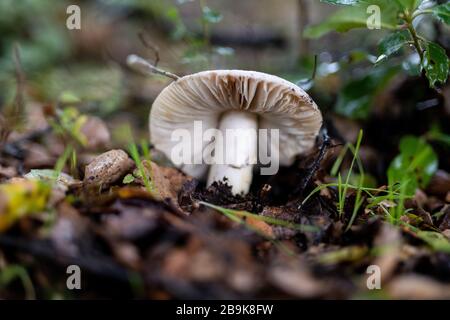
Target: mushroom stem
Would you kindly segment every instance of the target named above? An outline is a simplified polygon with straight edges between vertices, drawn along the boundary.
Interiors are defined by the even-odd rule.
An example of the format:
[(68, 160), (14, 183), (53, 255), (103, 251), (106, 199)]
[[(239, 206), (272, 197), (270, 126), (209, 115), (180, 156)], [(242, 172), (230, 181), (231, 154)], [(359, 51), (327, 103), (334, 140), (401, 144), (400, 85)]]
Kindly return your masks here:
[(228, 111), (221, 116), (219, 127), (223, 139), (216, 139), (214, 147), (216, 163), (211, 165), (208, 177), (208, 187), (215, 181), (223, 181), (226, 177), (226, 181), (232, 188), (233, 194), (244, 194), (248, 193), (252, 179), (252, 169), (257, 160), (257, 133), (258, 123), (256, 114), (240, 111)]

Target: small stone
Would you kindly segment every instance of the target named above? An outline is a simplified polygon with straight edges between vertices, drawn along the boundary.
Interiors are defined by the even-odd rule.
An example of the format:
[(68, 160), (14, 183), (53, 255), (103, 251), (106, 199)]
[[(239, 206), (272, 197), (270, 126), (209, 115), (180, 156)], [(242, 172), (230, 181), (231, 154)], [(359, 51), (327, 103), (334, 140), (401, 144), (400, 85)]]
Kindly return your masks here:
[(84, 183), (86, 187), (98, 187), (107, 188), (127, 174), (134, 167), (134, 163), (123, 150), (118, 149), (116, 150), (111, 150), (100, 155), (94, 158), (93, 161), (86, 166), (85, 171)]

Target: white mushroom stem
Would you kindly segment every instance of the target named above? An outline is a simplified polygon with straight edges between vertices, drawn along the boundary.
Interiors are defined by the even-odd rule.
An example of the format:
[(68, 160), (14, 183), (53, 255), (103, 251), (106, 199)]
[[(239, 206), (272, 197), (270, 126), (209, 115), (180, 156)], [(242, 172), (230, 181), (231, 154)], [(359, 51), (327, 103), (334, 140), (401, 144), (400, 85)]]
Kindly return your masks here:
[(258, 126), (257, 115), (241, 111), (228, 111), (222, 115), (219, 125), (219, 130), (221, 131), (223, 139), (217, 139), (215, 143), (215, 149), (216, 163), (211, 165), (208, 177), (208, 187), (215, 181), (222, 181), (226, 178), (228, 183), (232, 188), (233, 194), (247, 194), (251, 184), (253, 167), (257, 159), (257, 130)]

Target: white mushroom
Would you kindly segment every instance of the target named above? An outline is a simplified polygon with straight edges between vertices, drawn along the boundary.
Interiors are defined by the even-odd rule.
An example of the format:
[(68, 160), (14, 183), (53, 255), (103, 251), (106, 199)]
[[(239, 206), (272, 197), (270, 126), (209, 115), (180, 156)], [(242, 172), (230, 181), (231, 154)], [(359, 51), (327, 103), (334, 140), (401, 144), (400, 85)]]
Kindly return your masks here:
[[(270, 141), (259, 141), (260, 145), (268, 145), (272, 157), (278, 155), (280, 164), (287, 165), (292, 163), (296, 155), (305, 153), (313, 147), (322, 123), (322, 116), (317, 106), (301, 88), (281, 78), (259, 72), (236, 70), (217, 70), (201, 72), (179, 78), (164, 89), (154, 101), (151, 111), (149, 123), (151, 140), (155, 147), (172, 159), (173, 150), (177, 144), (171, 137), (175, 129), (185, 129), (194, 135), (196, 121), (201, 121), (203, 134), (209, 129), (218, 129), (225, 134), (227, 129), (279, 129), (279, 148), (270, 145)], [(257, 135), (249, 135), (236, 137), (230, 141), (198, 141), (198, 136), (190, 149), (189, 160), (202, 158), (206, 147), (214, 142), (215, 152), (225, 149), (227, 159), (232, 159), (224, 164), (216, 163), (210, 164), (193, 162), (177, 164), (183, 171), (199, 179), (205, 179), (208, 172), (207, 184), (226, 179), (234, 194), (248, 193), (252, 178), (252, 169), (257, 158), (258, 146)]]

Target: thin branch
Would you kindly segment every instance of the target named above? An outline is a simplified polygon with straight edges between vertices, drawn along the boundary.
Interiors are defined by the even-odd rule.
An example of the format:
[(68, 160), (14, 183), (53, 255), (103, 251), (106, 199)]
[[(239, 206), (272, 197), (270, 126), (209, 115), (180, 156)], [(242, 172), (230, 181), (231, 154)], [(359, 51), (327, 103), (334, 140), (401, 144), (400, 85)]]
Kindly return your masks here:
[(153, 51), (154, 55), (155, 55), (155, 59), (153, 63), (153, 64), (156, 68), (160, 60), (159, 52), (159, 48), (149, 43), (145, 38), (145, 36), (143, 32), (139, 32), (138, 35), (138, 36), (140, 40), (144, 46), (145, 47)]
[[(300, 192), (300, 197), (302, 196), (304, 191), (308, 185), (311, 180), (313, 176), (319, 168), (320, 165), (326, 153), (326, 152), (330, 147), (331, 141), (327, 133), (327, 131), (325, 127), (323, 127), (321, 131), (322, 137), (322, 143), (317, 157), (314, 161), (313, 163), (307, 170), (306, 176), (303, 179), (300, 185), (296, 188), (297, 189), (293, 192), (296, 193)], [(297, 206), (300, 210), (301, 205)]]
[(178, 80), (180, 77), (177, 75), (161, 69), (156, 67), (144, 59), (136, 55), (132, 54), (127, 57), (127, 65), (133, 69), (140, 72), (148, 74), (159, 74), (170, 78), (174, 80)]

